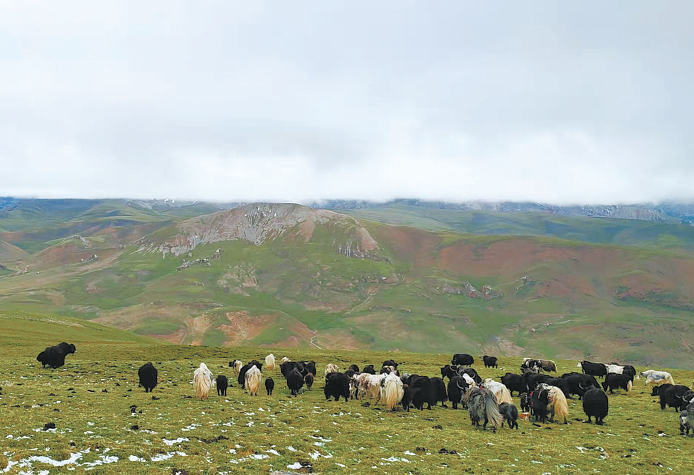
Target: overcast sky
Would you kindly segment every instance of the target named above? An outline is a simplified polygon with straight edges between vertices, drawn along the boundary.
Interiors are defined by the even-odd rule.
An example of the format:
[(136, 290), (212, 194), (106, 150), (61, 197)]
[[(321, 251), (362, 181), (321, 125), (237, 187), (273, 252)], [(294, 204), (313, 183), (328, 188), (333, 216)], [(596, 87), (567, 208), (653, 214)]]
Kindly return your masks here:
[(690, 1), (447, 1), (202, 1), (9, 1), (0, 2), (0, 196), (169, 198), (226, 201), (306, 201), (332, 198), (381, 200), (409, 198), (456, 201), (477, 199), (574, 203), (615, 203), (694, 199), (694, 3)]

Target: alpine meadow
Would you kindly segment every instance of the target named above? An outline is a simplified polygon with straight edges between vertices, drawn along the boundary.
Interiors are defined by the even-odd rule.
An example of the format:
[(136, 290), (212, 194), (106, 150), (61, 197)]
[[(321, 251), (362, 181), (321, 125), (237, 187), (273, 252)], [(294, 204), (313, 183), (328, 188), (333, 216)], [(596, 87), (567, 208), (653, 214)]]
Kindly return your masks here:
[[(407, 201), (373, 204), (337, 202), (308, 206), (284, 203), (179, 203), (151, 200), (44, 200), (1, 198), (0, 203), (0, 370), (1, 434), (0, 473), (60, 473), (78, 468), (96, 473), (442, 473), (584, 473), (665, 473), (691, 470), (690, 437), (680, 435), (680, 415), (638, 374), (648, 370), (667, 371), (678, 385), (691, 387), (694, 380), (694, 229), (681, 214), (659, 210), (610, 216), (525, 205), (463, 206)], [(568, 421), (525, 417), (518, 391), (511, 399), (521, 414), (519, 428), (474, 426), (452, 384), (489, 387), (508, 373), (521, 374), (521, 364), (544, 381), (581, 372), (579, 361), (634, 365), (637, 374), (624, 389), (607, 390), (610, 408), (602, 426), (588, 420), (581, 397), (586, 388), (567, 393)], [(379, 385), (387, 373), (397, 371), (406, 398), (414, 391), (415, 407), (400, 403), (392, 411), (370, 393), (368, 381), (348, 369), (373, 364)], [(226, 395), (218, 395), (214, 383), (207, 398), (196, 398), (192, 372), (202, 364), (231, 383)], [(275, 380), (272, 396), (261, 383), (257, 397), (249, 395), (233, 366), (234, 359), (248, 368), (261, 365), (262, 381)], [(444, 379), (449, 395), (417, 410), (416, 396), (426, 393), (415, 375)], [(36, 355), (63, 341), (74, 345), (76, 352), (64, 355), (64, 365), (44, 367)], [(324, 391), (334, 372), (350, 376), (348, 400), (327, 400)], [(152, 393), (138, 386), (138, 369), (149, 361), (159, 371)], [(288, 371), (294, 368), (303, 376), (297, 397), (290, 394)], [(472, 355), (474, 363), (443, 369), (457, 352)], [(525, 358), (556, 362), (556, 370), (529, 365)], [(307, 362), (315, 362), (315, 385), (306, 387)], [(496, 355), (499, 367), (485, 367), (481, 355)], [(264, 361), (270, 353), (278, 360), (273, 370)], [(462, 375), (480, 376), (474, 384)]]

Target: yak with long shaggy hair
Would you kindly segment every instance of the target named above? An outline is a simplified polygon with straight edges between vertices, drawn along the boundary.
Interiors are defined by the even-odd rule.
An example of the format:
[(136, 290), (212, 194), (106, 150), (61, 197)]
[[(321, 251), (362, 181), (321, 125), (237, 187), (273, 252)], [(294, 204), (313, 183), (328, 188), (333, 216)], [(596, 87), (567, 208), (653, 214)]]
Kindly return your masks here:
[(487, 424), (491, 423), (495, 432), (497, 427), (501, 425), (504, 419), (500, 412), (496, 398), (491, 391), (483, 387), (478, 388), (474, 388), (469, 391), (469, 411), (471, 422), (475, 427), (479, 427), (480, 421), (484, 420), (483, 429), (486, 429)]
[(199, 368), (196, 369), (194, 373), (193, 384), (195, 392), (197, 398), (201, 400), (207, 399), (212, 385), (212, 373), (205, 364), (206, 363), (201, 363)]
[(265, 367), (268, 371), (272, 371), (275, 367), (275, 359), (274, 354), (271, 354), (265, 357)]
[(498, 404), (504, 403), (513, 404), (513, 401), (509, 390), (504, 384), (497, 382), (490, 378), (484, 379), (484, 386), (494, 393), (497, 400)]
[(394, 373), (390, 373), (383, 379), (381, 390), (381, 397), (385, 402), (386, 406), (389, 410), (393, 410), (402, 400), (404, 393), (402, 379)]
[(366, 373), (359, 374), (359, 399), (362, 400), (364, 396), (370, 399), (375, 399), (374, 405), (380, 401), (381, 395), (381, 384), (386, 376), (385, 374), (373, 375)]
[(569, 410), (567, 401), (565, 396), (561, 389), (557, 387), (542, 383), (540, 388), (548, 391), (548, 402), (547, 406), (550, 416), (550, 423), (554, 420), (555, 415), (559, 418), (563, 418), (565, 424), (569, 423), (567, 419)]
[(245, 373), (245, 386), (249, 392), (250, 396), (257, 396), (258, 392), (262, 379), (262, 375), (260, 370), (257, 366), (253, 366)]

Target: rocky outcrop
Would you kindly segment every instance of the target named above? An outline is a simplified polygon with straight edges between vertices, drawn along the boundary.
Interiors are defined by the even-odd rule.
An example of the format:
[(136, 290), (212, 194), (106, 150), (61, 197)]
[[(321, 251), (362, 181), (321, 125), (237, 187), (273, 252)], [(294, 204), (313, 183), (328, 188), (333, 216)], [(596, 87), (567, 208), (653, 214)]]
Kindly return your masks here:
[(156, 235), (145, 238), (140, 242), (139, 252), (159, 252), (164, 256), (171, 254), (178, 256), (188, 253), (200, 245), (225, 241), (242, 240), (258, 246), (281, 237), (307, 242), (313, 239), (316, 228), (320, 226), (333, 227), (332, 233), (335, 237), (332, 244), (336, 252), (349, 257), (377, 259), (378, 244), (366, 229), (354, 218), (326, 210), (318, 210), (295, 204), (280, 204), (256, 203), (229, 210), (190, 219), (177, 224), (177, 235), (162, 242), (156, 242)]

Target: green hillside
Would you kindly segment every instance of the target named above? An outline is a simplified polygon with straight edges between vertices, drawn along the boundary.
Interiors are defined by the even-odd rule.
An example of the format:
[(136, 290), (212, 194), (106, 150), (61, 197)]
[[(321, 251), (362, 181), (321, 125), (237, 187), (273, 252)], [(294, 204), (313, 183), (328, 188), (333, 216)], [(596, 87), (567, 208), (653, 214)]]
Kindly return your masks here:
[[(552, 217), (524, 214), (487, 216), (487, 225), (471, 215), (445, 210), (429, 218), (416, 215), (407, 227), (385, 224), (295, 205), (250, 205), (186, 220), (145, 222), (160, 211), (133, 212), (133, 220), (99, 228), (98, 221), (113, 211), (125, 217), (126, 208), (111, 209), (102, 202), (79, 213), (95, 232), (36, 241), (34, 252), (8, 264), (0, 275), (0, 305), (8, 310), (54, 313), (100, 323), (177, 344), (233, 346), (274, 346), (358, 350), (490, 353), (517, 356), (530, 353), (549, 357), (610, 360), (681, 367), (693, 364), (694, 256), (684, 228), (663, 224), (587, 218), (560, 218), (573, 230), (571, 240), (541, 233)], [(445, 230), (431, 231), (425, 219), (447, 222)], [(396, 221), (403, 216), (403, 208), (388, 215)], [(461, 232), (467, 226), (477, 232)]]

